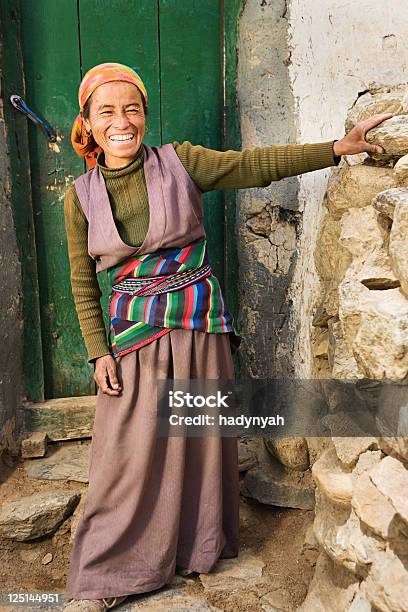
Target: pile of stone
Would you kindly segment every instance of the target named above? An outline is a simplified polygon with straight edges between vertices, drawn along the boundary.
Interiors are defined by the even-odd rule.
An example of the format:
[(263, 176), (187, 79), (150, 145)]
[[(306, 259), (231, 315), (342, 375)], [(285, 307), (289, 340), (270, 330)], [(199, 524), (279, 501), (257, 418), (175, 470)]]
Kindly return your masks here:
[[(315, 257), (323, 289), (322, 299), (314, 318), (314, 354), (317, 374), (320, 378), (394, 381), (391, 389), (380, 398), (379, 415), (380, 436), (376, 437), (334, 437), (324, 441), (327, 447), (313, 464), (312, 471), (316, 489), (314, 532), (321, 549), (308, 595), (299, 610), (306, 612), (325, 610), (348, 612), (403, 612), (408, 610), (408, 120), (405, 87), (375, 89), (360, 97), (347, 118), (346, 131), (362, 119), (383, 112), (399, 113), (368, 133), (367, 141), (383, 146), (384, 154), (345, 157), (330, 178), (325, 202), (327, 211), (322, 224)], [(397, 403), (397, 420), (387, 430), (387, 421)]]

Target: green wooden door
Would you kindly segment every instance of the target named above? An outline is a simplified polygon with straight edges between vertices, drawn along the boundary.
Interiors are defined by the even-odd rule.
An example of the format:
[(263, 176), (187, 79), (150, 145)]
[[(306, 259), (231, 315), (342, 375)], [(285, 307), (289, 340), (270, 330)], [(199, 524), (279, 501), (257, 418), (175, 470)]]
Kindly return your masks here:
[[(221, 149), (223, 117), (221, 66), (222, 13), (220, 0), (71, 0), (22, 0), (22, 34), (27, 103), (50, 123), (63, 138), (59, 155), (50, 150), (42, 133), (33, 125), (29, 126), (30, 157), (41, 320), (42, 354), (38, 354), (38, 348), (28, 346), (27, 360), (43, 360), (45, 398), (72, 396), (94, 393), (93, 368), (88, 363), (71, 292), (69, 264), (64, 223), (63, 205), (64, 193), (73, 180), (87, 168), (73, 151), (70, 142), (71, 124), (77, 112), (77, 89), (83, 74), (92, 66), (105, 61), (118, 61), (134, 67), (141, 74), (149, 94), (148, 132), (144, 141), (150, 145), (186, 140), (215, 149)], [(205, 222), (213, 267), (223, 287), (224, 221), (223, 195), (213, 192), (204, 196)], [(102, 272), (97, 276), (104, 296), (101, 300), (106, 324), (108, 320), (106, 273)], [(40, 389), (42, 381), (31, 381), (31, 388)], [(33, 394), (32, 400), (43, 399)]]

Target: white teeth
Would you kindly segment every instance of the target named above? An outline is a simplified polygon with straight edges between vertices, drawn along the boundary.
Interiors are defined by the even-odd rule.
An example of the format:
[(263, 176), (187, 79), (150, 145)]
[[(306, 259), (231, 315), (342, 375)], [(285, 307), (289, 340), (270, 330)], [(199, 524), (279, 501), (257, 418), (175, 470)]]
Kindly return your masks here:
[(133, 134), (129, 134), (127, 135), (115, 135), (108, 137), (111, 139), (109, 140), (118, 141), (126, 141), (131, 140), (135, 137), (134, 136)]

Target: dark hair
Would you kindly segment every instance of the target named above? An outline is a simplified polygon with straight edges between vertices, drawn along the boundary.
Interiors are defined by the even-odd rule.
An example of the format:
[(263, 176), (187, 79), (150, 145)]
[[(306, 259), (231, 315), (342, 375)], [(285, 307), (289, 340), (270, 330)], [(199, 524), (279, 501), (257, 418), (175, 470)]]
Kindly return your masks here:
[[(83, 118), (88, 119), (89, 119), (90, 108), (90, 104), (91, 100), (93, 94), (92, 93), (86, 101), (82, 112)], [(142, 102), (145, 116), (146, 114), (147, 116), (147, 109), (145, 100), (142, 94)]]

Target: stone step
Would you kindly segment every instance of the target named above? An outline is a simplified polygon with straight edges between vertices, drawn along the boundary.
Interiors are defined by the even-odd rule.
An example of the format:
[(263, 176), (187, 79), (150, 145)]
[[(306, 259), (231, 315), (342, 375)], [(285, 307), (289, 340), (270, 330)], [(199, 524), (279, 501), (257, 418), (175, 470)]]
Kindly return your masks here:
[(88, 440), (81, 443), (69, 442), (55, 448), (49, 448), (47, 458), (31, 459), (25, 462), (25, 469), (29, 478), (44, 480), (56, 480), (73, 481), (85, 483), (89, 482), (88, 476), (89, 464), (90, 443)]
[(25, 438), (35, 432), (42, 432), (46, 433), (49, 440), (54, 441), (60, 441), (78, 438), (90, 438), (92, 435), (92, 430), (95, 413), (96, 399), (96, 395), (84, 396), (60, 398), (38, 402), (29, 403), (24, 408), (24, 424)]

